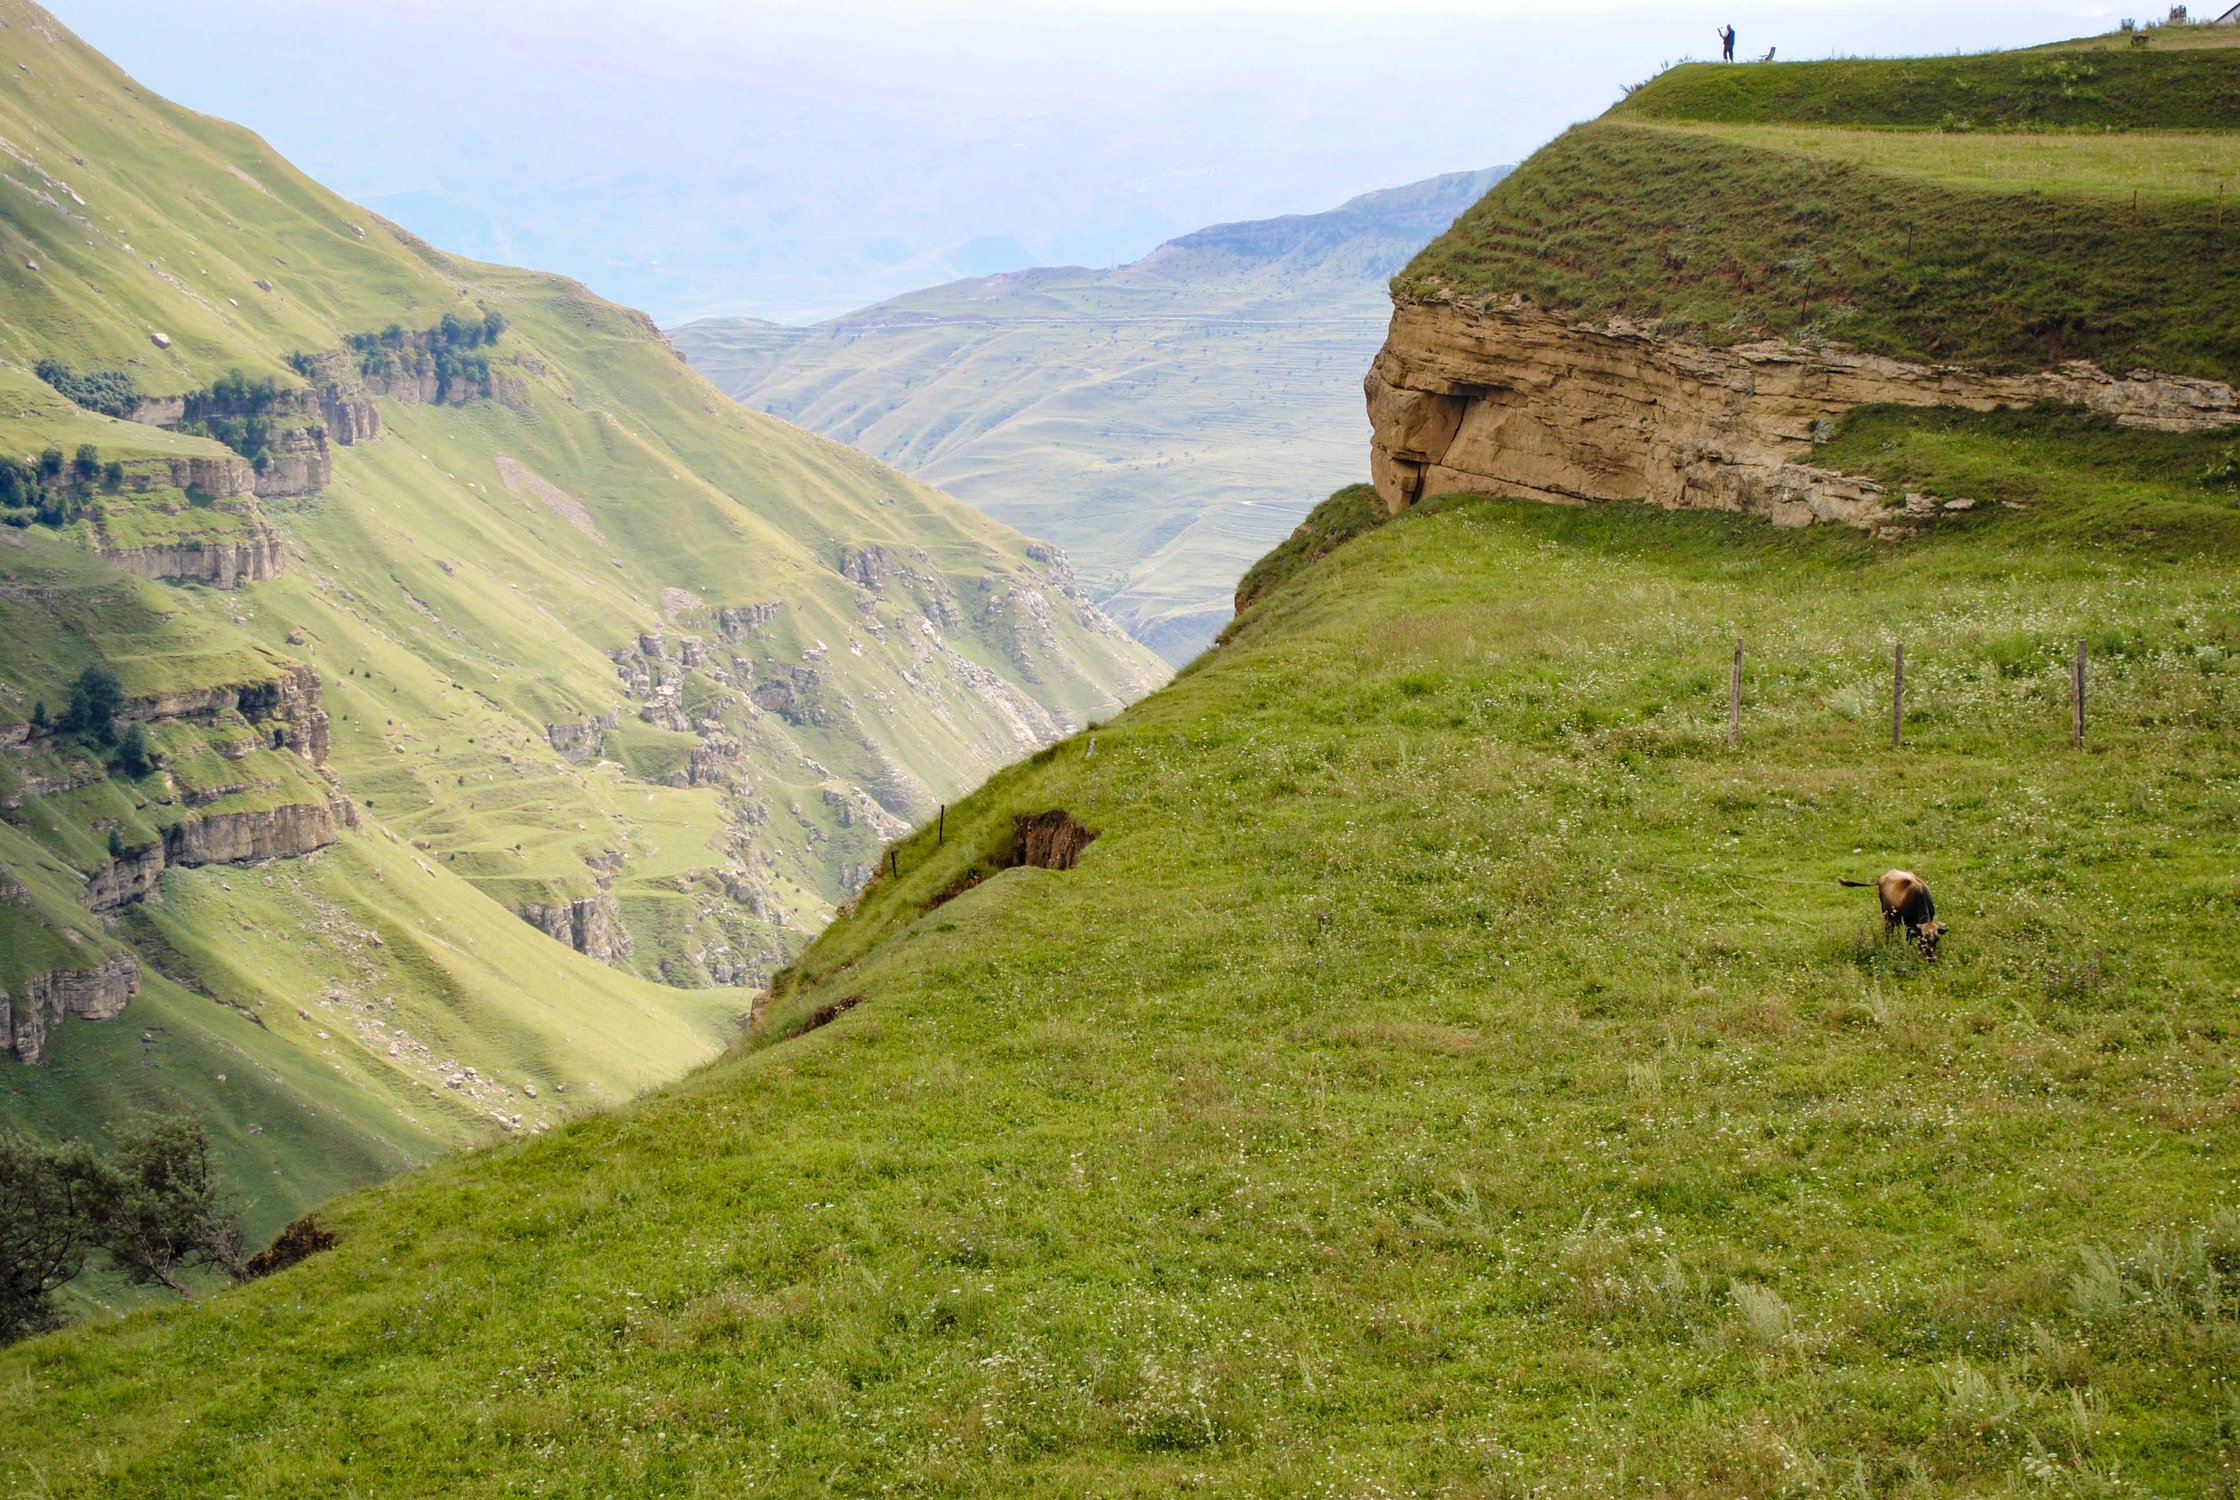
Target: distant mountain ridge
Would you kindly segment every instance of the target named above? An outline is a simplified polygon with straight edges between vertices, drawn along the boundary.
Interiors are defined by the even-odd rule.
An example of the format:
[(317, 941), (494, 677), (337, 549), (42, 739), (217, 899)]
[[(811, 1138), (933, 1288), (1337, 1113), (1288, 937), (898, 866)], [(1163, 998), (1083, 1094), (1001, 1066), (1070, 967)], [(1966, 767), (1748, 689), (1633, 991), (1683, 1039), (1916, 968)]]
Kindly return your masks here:
[(749, 319), (704, 319), (672, 331), (673, 341), (697, 367), (743, 403), (858, 447), (1069, 551), (1091, 596), (1134, 636), (1178, 666), (1203, 647), (1227, 616), (1235, 580), (1329, 490), (1364, 476), (1360, 379), (1386, 332), (1387, 279), (1505, 173), (1496, 167), (1363, 194), (1327, 212), (1214, 225), (1177, 238), (1120, 268), (1044, 267), (948, 283), (803, 328)]

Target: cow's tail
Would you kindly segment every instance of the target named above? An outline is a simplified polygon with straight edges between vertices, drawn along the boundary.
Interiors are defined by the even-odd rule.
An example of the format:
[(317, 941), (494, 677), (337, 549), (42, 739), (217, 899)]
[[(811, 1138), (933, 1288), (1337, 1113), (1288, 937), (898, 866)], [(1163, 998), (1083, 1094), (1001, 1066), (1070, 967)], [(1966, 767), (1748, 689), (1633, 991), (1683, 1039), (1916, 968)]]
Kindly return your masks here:
[(1841, 886), (1855, 888), (1875, 888), (1878, 883), (1869, 881), (1857, 881), (1839, 877), (1837, 883)]

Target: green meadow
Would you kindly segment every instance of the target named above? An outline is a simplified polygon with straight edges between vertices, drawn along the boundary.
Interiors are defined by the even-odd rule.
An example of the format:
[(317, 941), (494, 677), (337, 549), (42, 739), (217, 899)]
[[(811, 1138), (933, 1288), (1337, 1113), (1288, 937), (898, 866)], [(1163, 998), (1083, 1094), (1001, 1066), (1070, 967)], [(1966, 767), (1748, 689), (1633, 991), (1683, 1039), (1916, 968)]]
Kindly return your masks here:
[[(2019, 415), (1863, 414), (1829, 447), (1979, 505), (1903, 546), (1712, 515), (1455, 498), (1410, 513), (1270, 577), (1227, 643), (1155, 698), (1010, 770), (895, 847), (896, 866), (785, 975), (751, 1042), (663, 1094), (529, 1141), (458, 1158), (334, 1205), (340, 1249), (208, 1304), (39, 1341), (0, 1358), (12, 1493), (278, 1494), (316, 1491), (691, 1495), (810, 1492), (1963, 1494), (2211, 1493), (2229, 1462), (2240, 1339), (2232, 840), (2240, 819), (2240, 496), (2101, 432), (2059, 496), (2037, 487), (2060, 442)], [(1936, 962), (1882, 938), (1871, 894), (1837, 886), (1899, 864), (1925, 875), (1952, 930)], [(1100, 832), (1073, 871), (1004, 868), (1013, 815), (1058, 807)], [(2069, 746), (2068, 658), (2080, 638), (2091, 653), (2090, 733)], [(1909, 659), (1904, 748), (1889, 746), (1890, 651)], [(1747, 641), (1741, 745), (1726, 745), (1728, 663)]]

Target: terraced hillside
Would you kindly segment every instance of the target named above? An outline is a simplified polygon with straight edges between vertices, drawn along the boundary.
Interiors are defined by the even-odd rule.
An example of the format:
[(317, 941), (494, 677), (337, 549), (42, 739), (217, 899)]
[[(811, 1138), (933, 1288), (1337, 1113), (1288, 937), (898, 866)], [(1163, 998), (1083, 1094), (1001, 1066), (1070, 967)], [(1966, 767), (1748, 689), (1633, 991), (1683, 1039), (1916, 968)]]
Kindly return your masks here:
[(1200, 651), (1226, 618), (1236, 577), (1302, 518), (1310, 498), (1362, 475), (1358, 379), (1385, 326), (1384, 281), (1501, 176), (1499, 170), (1448, 175), (1358, 198), (1328, 213), (1216, 226), (1171, 242), (1117, 270), (1046, 268), (934, 287), (804, 329), (736, 319), (705, 319), (672, 331), (697, 368), (741, 401), (867, 451), (1069, 551), (1091, 596), (1127, 630), (1178, 666)]
[[(739, 409), (687, 369), (648, 321), (560, 279), (452, 259), (319, 190), (248, 133), (152, 99), (33, 5), (0, 2), (0, 399), (0, 880), (0, 981), (12, 1012), (0, 1072), (0, 1123), (97, 1136), (129, 1104), (189, 1107), (225, 1136), (260, 1232), (328, 1192), (502, 1129), (537, 1130), (586, 1097), (613, 1098), (675, 1073), (733, 1031), (754, 988), (863, 880), (884, 841), (1005, 762), (1149, 689), (1164, 668), (1095, 612), (1057, 554), (851, 451)], [(88, 672), (113, 677), (120, 700), (94, 725), (68, 709)]]

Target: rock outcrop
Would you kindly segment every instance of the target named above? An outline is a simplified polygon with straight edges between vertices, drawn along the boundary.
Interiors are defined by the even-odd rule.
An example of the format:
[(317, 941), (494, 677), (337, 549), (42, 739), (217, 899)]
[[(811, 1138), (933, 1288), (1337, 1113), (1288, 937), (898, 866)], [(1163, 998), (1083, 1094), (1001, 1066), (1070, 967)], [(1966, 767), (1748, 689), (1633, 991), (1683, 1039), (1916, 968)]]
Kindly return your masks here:
[(529, 904), (519, 911), (524, 920), (547, 935), (602, 964), (614, 965), (634, 952), (633, 939), (621, 920), (619, 906), (611, 895), (603, 891), (596, 896), (558, 904)]
[(551, 746), (569, 761), (577, 763), (596, 758), (601, 752), (606, 734), (619, 726), (618, 713), (610, 712), (575, 722), (547, 724), (546, 729), (547, 739)]
[(322, 493), (332, 479), (333, 462), (324, 428), (291, 429), (275, 435), (264, 467), (256, 472), (255, 493), (260, 499), (312, 497)]
[(144, 847), (110, 859), (106, 865), (90, 877), (83, 895), (85, 906), (97, 913), (110, 912), (137, 901), (148, 900), (155, 896), (159, 876), (166, 865), (161, 843), (152, 843)]
[(127, 954), (91, 968), (53, 970), (31, 976), (11, 992), (0, 989), (0, 1036), (22, 1062), (36, 1064), (42, 1059), (49, 1031), (67, 1015), (93, 1021), (113, 1020), (141, 989), (141, 973), (137, 961)]
[(271, 808), (208, 814), (166, 827), (161, 857), (167, 865), (190, 866), (220, 863), (247, 863), (306, 854), (335, 843), (354, 818), (348, 804), (335, 798), (325, 802), (284, 803)]
[(1878, 529), (1898, 502), (1876, 482), (1810, 465), (1816, 427), (1869, 402), (1988, 409), (2050, 400), (2084, 407), (2139, 427), (2184, 430), (2240, 424), (2240, 392), (2218, 382), (2137, 371), (2118, 378), (2082, 361), (2031, 374), (1999, 376), (1839, 350), (1769, 342), (1719, 349), (1622, 325), (1589, 326), (1528, 306), (1478, 308), (1397, 298), (1390, 333), (1364, 384), (1373, 428), (1372, 478), (1391, 511), (1446, 492), (1489, 492), (1563, 503), (1621, 500), (1759, 514), (1786, 526), (1827, 520)]
[(351, 446), (372, 441), (380, 435), (382, 426), (377, 405), (362, 386), (329, 385), (321, 389), (317, 399), (320, 418), (328, 437), (339, 446)]
[(776, 601), (752, 605), (732, 607), (718, 607), (714, 612), (716, 628), (722, 639), (731, 643), (737, 643), (766, 626), (776, 617), (779, 607)]
[(327, 759), (331, 722), (321, 705), (322, 685), (314, 668), (298, 663), (270, 678), (191, 689), (161, 691), (129, 699), (121, 718), (126, 723), (185, 718), (208, 721), (233, 713), (271, 735), (275, 748), (293, 748), (319, 766)]
[(253, 497), (256, 491), (257, 473), (245, 458), (185, 457), (165, 460), (170, 485), (175, 488), (195, 492), (219, 501)]
[(149, 579), (174, 582), (197, 581), (223, 590), (280, 577), (285, 564), (285, 548), (279, 535), (260, 525), (242, 536), (222, 539), (182, 540), (166, 544), (122, 547), (99, 543), (95, 549), (98, 555), (127, 572)]
[(871, 545), (861, 548), (845, 548), (841, 550), (838, 568), (842, 575), (863, 588), (876, 591), (884, 588), (887, 578), (895, 569), (895, 561), (883, 546)]

